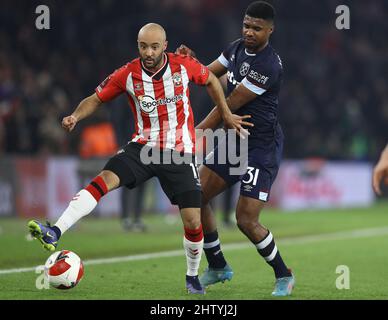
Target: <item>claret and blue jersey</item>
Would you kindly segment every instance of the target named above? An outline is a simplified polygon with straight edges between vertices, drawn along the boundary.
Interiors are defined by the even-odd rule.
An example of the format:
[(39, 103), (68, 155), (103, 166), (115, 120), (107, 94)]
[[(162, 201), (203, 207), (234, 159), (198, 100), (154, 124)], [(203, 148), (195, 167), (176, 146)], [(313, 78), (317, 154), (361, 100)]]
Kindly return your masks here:
[(228, 96), (241, 82), (248, 89), (257, 94), (256, 98), (240, 108), (236, 113), (240, 115), (248, 114), (252, 117), (249, 121), (253, 123), (254, 127), (250, 128), (249, 145), (258, 145), (266, 139), (272, 139), (276, 130), (279, 136), (281, 131), (280, 126), (278, 126), (278, 98), (283, 75), (283, 69), (281, 59), (271, 46), (267, 45), (263, 50), (255, 54), (249, 53), (245, 48), (243, 39), (238, 39), (229, 45), (225, 51), (219, 56), (218, 61), (227, 68), (227, 92)]
[(270, 189), (277, 175), (280, 164), (283, 146), (283, 135), (281, 127), (278, 121), (278, 100), (283, 74), (283, 69), (281, 59), (269, 44), (262, 50), (255, 54), (249, 53), (245, 48), (243, 39), (238, 39), (229, 45), (225, 51), (219, 56), (218, 60), (227, 70), (227, 96), (240, 84), (256, 94), (255, 98), (237, 110), (235, 114), (244, 115), (251, 115), (249, 122), (253, 123), (255, 127), (249, 128), (248, 149), (248, 160), (245, 173), (241, 175), (232, 175), (230, 169), (233, 165), (229, 163), (222, 163), (218, 157), (218, 151), (222, 148), (229, 153), (227, 140), (221, 141), (205, 161), (205, 165), (220, 176), (230, 185), (241, 181), (240, 194), (266, 202), (269, 198)]

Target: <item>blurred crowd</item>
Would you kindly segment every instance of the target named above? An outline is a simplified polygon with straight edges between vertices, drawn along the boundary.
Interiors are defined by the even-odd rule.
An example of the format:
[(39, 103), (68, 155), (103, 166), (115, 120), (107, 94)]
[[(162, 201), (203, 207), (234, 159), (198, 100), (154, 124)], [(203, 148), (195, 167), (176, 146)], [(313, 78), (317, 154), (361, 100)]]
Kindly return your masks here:
[[(60, 126), (62, 117), (71, 113), (83, 98), (93, 93), (94, 88), (114, 70), (137, 56), (137, 32), (144, 23), (155, 22), (162, 24), (167, 32), (170, 52), (183, 42), (195, 50), (199, 59), (206, 64), (214, 60), (228, 43), (240, 36), (244, 10), (251, 1), (215, 0), (160, 0), (126, 1), (114, 0), (78, 1), (45, 1), (1, 0), (0, 9), (0, 154), (46, 155), (51, 154), (77, 154), (83, 129), (92, 123), (110, 120), (116, 130), (118, 144), (123, 144), (128, 138), (132, 119), (124, 96), (108, 104), (93, 117), (81, 123), (71, 135), (65, 133)], [(284, 156), (288, 158), (323, 157), (332, 159), (369, 160), (375, 161), (379, 152), (388, 139), (388, 44), (386, 40), (388, 3), (384, 0), (364, 1), (351, 1), (328, 0), (322, 1), (296, 0), (292, 1), (272, 1), (277, 11), (276, 28), (272, 38), (272, 44), (282, 58), (285, 74), (280, 100), (280, 117), (286, 137)], [(197, 124), (213, 107), (205, 90), (192, 87), (192, 103)], [(50, 10), (50, 30), (37, 30), (35, 26), (35, 8), (40, 4), (47, 4)], [(336, 6), (348, 3), (351, 13), (349, 30), (336, 30)]]

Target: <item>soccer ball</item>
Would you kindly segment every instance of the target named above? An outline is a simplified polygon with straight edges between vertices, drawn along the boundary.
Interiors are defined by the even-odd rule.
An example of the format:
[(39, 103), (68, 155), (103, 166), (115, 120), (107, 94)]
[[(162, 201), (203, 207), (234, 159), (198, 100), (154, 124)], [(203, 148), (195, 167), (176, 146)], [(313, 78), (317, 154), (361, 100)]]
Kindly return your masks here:
[(82, 261), (78, 255), (71, 251), (67, 250), (62, 250), (54, 253), (47, 259), (44, 270), (46, 279), (51, 286), (58, 289), (69, 289), (75, 287), (79, 282), (82, 278), (84, 273), (84, 269)]

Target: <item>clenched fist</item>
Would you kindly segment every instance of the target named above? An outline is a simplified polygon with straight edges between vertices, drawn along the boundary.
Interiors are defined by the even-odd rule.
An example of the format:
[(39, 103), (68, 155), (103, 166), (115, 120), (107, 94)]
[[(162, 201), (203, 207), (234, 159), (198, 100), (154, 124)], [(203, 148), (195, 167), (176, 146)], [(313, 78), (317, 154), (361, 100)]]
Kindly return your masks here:
[(176, 49), (175, 53), (178, 54), (187, 55), (195, 58), (196, 56), (194, 51), (186, 46), (182, 44), (181, 46)]
[(71, 116), (64, 117), (62, 121), (62, 126), (66, 131), (71, 132), (74, 128), (77, 122), (77, 121), (76, 117), (71, 115)]

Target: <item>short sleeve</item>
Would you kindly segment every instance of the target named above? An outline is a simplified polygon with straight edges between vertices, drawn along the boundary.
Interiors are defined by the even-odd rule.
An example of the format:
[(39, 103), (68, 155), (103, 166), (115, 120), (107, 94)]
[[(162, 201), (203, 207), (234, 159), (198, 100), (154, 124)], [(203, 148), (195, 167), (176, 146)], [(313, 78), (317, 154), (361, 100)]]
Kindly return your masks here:
[(249, 71), (245, 78), (240, 82), (251, 91), (259, 95), (261, 95), (271, 88), (279, 79), (279, 74), (280, 76), (281, 69), (273, 66), (265, 65), (261, 63), (256, 63), (251, 66)]
[(233, 53), (232, 53), (234, 49), (240, 40), (240, 39), (237, 40), (229, 44), (226, 49), (222, 52), (218, 58), (218, 61), (226, 68), (228, 68), (230, 63), (230, 59)]
[(209, 69), (197, 60), (191, 57), (186, 56), (184, 60), (183, 64), (187, 70), (189, 78), (189, 80), (199, 85), (205, 85), (208, 79), (209, 75)]
[(102, 102), (106, 102), (113, 99), (125, 91), (125, 75), (127, 72), (127, 64), (115, 71), (111, 74), (102, 82), (99, 85), (95, 90), (97, 95)]

